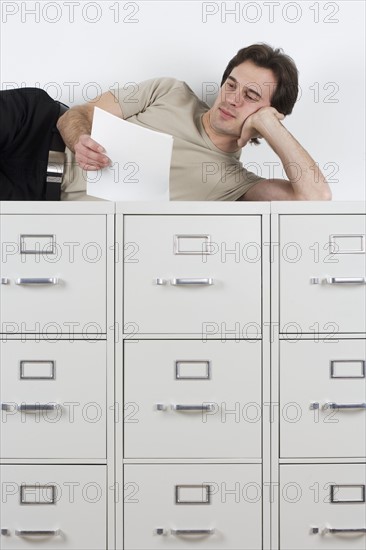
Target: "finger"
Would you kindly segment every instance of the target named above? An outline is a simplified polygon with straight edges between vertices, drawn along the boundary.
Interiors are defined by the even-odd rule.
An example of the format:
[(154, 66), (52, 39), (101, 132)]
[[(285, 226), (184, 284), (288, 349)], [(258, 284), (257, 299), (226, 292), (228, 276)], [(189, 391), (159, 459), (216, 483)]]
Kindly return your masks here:
[(111, 162), (107, 155), (101, 154), (102, 153), (97, 153), (90, 149), (78, 143), (75, 147), (75, 155), (78, 161), (81, 160), (88, 160), (90, 163), (99, 165), (102, 167), (108, 166)]
[(100, 168), (94, 165), (90, 164), (85, 164), (83, 168), (84, 170), (89, 171), (96, 171), (100, 170)]
[(98, 153), (105, 152), (105, 150), (103, 146), (98, 143), (88, 135), (84, 134), (79, 137), (79, 143), (91, 150), (98, 152)]
[[(105, 168), (105, 165), (98, 162), (89, 158), (88, 155), (76, 154), (75, 157), (76, 160), (79, 165), (80, 166), (84, 169), (91, 170), (97, 170)], [(85, 167), (87, 166), (88, 168)]]
[(97, 171), (102, 169), (98, 166), (91, 164), (89, 164), (84, 162), (80, 162), (78, 163), (81, 168), (86, 171)]

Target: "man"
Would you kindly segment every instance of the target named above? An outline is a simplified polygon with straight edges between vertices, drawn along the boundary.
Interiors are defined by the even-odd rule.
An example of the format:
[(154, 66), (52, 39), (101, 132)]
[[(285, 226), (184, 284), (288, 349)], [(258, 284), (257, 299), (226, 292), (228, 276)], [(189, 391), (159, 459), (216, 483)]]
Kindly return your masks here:
[[(197, 97), (185, 83), (173, 79), (163, 78), (146, 81), (131, 91), (130, 87), (106, 92), (93, 101), (70, 109), (58, 119), (57, 127), (66, 145), (66, 161), (61, 190), (61, 200), (94, 200), (85, 193), (88, 170), (100, 170), (108, 167), (111, 162), (103, 148), (90, 137), (94, 110), (96, 106), (130, 122), (173, 135), (174, 140), (170, 176), (170, 199), (175, 200), (331, 200), (331, 191), (317, 164), (281, 123), (285, 115), (290, 114), (297, 99), (298, 87), (297, 70), (291, 58), (265, 44), (257, 44), (241, 49), (229, 63), (225, 70), (219, 95), (211, 109)], [(258, 143), (258, 138), (264, 138), (280, 159), (289, 180), (265, 179), (244, 169), (240, 161), (241, 149), (249, 142)]]
[[(326, 180), (313, 159), (281, 123), (285, 115), (290, 114), (297, 98), (298, 90), (297, 68), (291, 58), (265, 44), (257, 44), (241, 49), (229, 63), (224, 73), (221, 89), (217, 99), (211, 108), (197, 98), (187, 85), (173, 79), (158, 79), (145, 82), (138, 86), (137, 90), (120, 89), (105, 93), (92, 102), (71, 109), (58, 120), (58, 128), (67, 146), (75, 155), (76, 162), (84, 170), (98, 170), (108, 167), (110, 160), (103, 148), (90, 137), (94, 107), (96, 106), (133, 123), (173, 135), (174, 142), (170, 178), (170, 199), (178, 200), (331, 200), (331, 192)], [(288, 179), (265, 179), (245, 170), (239, 159), (242, 148), (250, 141), (258, 143), (258, 138), (264, 138), (280, 159)], [(64, 198), (78, 198), (86, 184), (80, 173), (65, 177)], [(74, 160), (69, 150), (69, 168)]]

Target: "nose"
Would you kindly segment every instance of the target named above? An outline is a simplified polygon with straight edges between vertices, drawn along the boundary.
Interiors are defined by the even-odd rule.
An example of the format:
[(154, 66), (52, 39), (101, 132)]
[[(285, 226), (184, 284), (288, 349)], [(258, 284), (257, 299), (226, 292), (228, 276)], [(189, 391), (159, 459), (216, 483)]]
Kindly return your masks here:
[(239, 89), (232, 91), (227, 91), (225, 95), (225, 99), (228, 104), (234, 107), (236, 107), (240, 105), (242, 101), (242, 98)]

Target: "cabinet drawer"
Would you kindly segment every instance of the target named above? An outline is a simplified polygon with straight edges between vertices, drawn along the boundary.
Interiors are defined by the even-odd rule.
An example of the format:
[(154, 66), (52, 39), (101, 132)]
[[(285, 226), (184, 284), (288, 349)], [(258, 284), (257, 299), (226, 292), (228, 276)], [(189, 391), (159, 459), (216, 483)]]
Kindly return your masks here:
[[(124, 498), (125, 529), (124, 538), (126, 550), (145, 550), (165, 548), (198, 549), (256, 550), (261, 548), (261, 468), (259, 464), (241, 465), (236, 464), (226, 465), (159, 465), (125, 465)], [(200, 535), (177, 533), (176, 530), (203, 530), (207, 532)], [(158, 528), (162, 534), (156, 534)]]
[(324, 332), (364, 333), (366, 329), (366, 255), (365, 251), (366, 219), (365, 215), (283, 215), (280, 220), (280, 248), (281, 252), (280, 269), (280, 320), (281, 332), (300, 332), (305, 333)]
[(125, 359), (125, 456), (131, 458), (143, 457), (156, 458), (259, 458), (261, 454), (261, 340), (220, 342), (218, 341), (167, 340), (125, 341), (124, 355)]
[(136, 323), (139, 333), (189, 333), (203, 335), (214, 335), (218, 338), (227, 333), (230, 338), (235, 334), (244, 338), (249, 334), (256, 336), (260, 335), (261, 311), (261, 216), (172, 216), (125, 216), (124, 312), (124, 323)]
[(364, 457), (366, 452), (365, 444), (366, 422), (366, 380), (365, 375), (366, 339), (328, 339), (319, 341), (309, 340), (280, 341), (280, 453), (282, 457)]
[(55, 458), (59, 459), (92, 458), (105, 458), (106, 454), (106, 341), (74, 341), (6, 340), (1, 345), (0, 395), (1, 401), (1, 433), (0, 441), (2, 458)]
[[(6, 550), (34, 548), (41, 549), (100, 550), (107, 548), (106, 533), (106, 471), (104, 466), (17, 465), (13, 466), (0, 466), (1, 476), (1, 549)], [(47, 532), (38, 535), (34, 531)]]
[[(366, 464), (324, 464), (310, 465), (280, 465), (280, 550), (318, 550), (325, 549), (348, 550), (364, 550), (366, 539), (366, 519), (365, 490), (366, 476)], [(341, 529), (347, 531), (339, 532), (333, 532), (328, 529)], [(359, 531), (353, 532), (349, 531), (351, 528)]]
[(88, 215), (81, 216), (65, 215), (43, 215), (39, 216), (23, 215), (8, 215), (1, 218), (2, 253), (1, 260), (1, 333), (27, 333), (31, 332), (44, 334), (106, 333), (106, 216)]

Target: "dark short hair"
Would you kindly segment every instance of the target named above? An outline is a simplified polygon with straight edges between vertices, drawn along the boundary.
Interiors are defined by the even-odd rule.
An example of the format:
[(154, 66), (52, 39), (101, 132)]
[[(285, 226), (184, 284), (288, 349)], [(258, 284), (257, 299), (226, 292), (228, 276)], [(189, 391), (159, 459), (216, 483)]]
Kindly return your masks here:
[(259, 43), (240, 49), (227, 65), (222, 78), (221, 87), (235, 67), (246, 61), (251, 61), (257, 66), (272, 70), (277, 80), (277, 85), (271, 99), (271, 105), (282, 114), (289, 115), (292, 111), (298, 96), (298, 71), (293, 59), (289, 56), (283, 53), (282, 49), (278, 48), (275, 49), (268, 45), (263, 43)]

